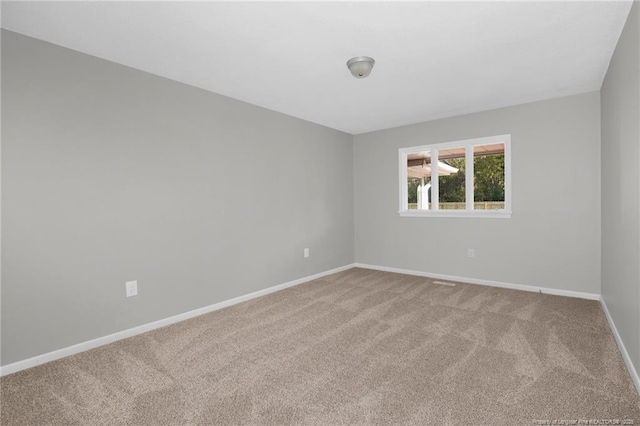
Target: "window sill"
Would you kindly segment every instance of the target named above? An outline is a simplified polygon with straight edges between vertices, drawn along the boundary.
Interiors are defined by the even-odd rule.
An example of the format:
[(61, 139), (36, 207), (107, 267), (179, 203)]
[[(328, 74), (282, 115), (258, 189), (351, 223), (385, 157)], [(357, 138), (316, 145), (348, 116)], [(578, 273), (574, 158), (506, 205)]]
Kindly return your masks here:
[(447, 210), (439, 210), (435, 211), (431, 210), (404, 210), (398, 212), (401, 217), (447, 217), (470, 218), (502, 218), (506, 219), (511, 218), (511, 212), (502, 210), (490, 211), (483, 211), (475, 210), (477, 211)]

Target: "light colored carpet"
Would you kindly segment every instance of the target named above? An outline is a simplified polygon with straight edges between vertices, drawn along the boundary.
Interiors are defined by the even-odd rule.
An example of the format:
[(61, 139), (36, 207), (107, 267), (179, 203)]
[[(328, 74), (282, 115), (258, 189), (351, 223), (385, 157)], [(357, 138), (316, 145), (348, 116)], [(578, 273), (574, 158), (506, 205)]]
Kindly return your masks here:
[(3, 425), (234, 424), (300, 424), (531, 425), (533, 420), (631, 420), (640, 425), (640, 402), (598, 302), (465, 284), (452, 287), (435, 284), (430, 279), (356, 268), (151, 332), (2, 378), (1, 420)]

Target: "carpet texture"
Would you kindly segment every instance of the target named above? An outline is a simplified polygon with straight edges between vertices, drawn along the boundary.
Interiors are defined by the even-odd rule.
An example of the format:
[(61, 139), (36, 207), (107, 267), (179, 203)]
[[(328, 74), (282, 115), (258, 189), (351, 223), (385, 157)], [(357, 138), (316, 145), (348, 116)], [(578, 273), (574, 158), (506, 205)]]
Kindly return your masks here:
[(640, 402), (599, 304), (593, 301), (458, 283), (454, 286), (438, 285), (431, 279), (355, 268), (96, 349), (1, 378), (1, 424), (6, 425), (66, 425), (299, 424), (532, 425), (544, 420), (631, 420), (640, 425)]

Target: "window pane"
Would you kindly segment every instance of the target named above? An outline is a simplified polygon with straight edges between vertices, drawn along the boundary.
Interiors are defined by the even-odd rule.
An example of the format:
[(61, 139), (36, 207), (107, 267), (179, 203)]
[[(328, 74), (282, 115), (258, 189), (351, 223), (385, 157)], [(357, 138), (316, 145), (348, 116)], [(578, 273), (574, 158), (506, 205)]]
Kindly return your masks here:
[(474, 210), (501, 210), (505, 209), (505, 168), (504, 143), (498, 144), (474, 146)]
[(439, 199), (439, 210), (466, 210), (465, 187), (465, 147), (455, 147), (457, 148), (443, 149), (438, 150)]
[(407, 159), (407, 163), (408, 195), (408, 209), (428, 210), (431, 208), (430, 201), (431, 175), (431, 156), (429, 151), (422, 151), (408, 154)]

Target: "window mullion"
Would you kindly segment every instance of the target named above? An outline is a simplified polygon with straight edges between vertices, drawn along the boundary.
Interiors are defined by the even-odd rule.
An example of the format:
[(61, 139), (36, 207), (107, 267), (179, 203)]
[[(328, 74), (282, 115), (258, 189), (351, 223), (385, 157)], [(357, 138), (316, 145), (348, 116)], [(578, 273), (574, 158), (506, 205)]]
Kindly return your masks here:
[(407, 160), (408, 154), (403, 151), (400, 156), (399, 170), (400, 172), (400, 211), (408, 210), (408, 187)]
[(474, 210), (474, 148), (472, 145), (467, 145), (465, 148), (465, 192), (466, 210)]
[(438, 149), (433, 149), (431, 153), (431, 192), (432, 210), (439, 210), (439, 178), (438, 163), (439, 165), (438, 156)]
[(504, 145), (505, 149), (505, 161), (504, 165), (505, 169), (505, 210), (511, 213), (511, 201), (512, 203), (511, 194), (511, 139), (509, 135)]

